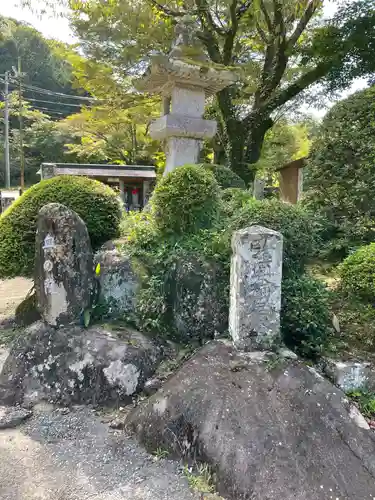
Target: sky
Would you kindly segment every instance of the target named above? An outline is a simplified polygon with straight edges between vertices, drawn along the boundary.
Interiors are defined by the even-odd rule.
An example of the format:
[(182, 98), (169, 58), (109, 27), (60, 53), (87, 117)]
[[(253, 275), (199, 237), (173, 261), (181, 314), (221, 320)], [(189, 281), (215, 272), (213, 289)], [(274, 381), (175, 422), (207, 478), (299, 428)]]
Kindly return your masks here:
[[(67, 19), (50, 16), (45, 16), (41, 17), (27, 9), (20, 6), (21, 0), (0, 0), (0, 15), (8, 17), (12, 17), (20, 21), (27, 22), (41, 32), (46, 38), (54, 38), (67, 43), (76, 43), (79, 41), (74, 38), (73, 34), (69, 26)], [(350, 89), (344, 92), (341, 97), (345, 97), (351, 93), (366, 86), (364, 80), (358, 80), (353, 83)], [(326, 1), (324, 15), (330, 17), (336, 12), (336, 1)], [(320, 117), (324, 115), (327, 110), (323, 109), (308, 108), (303, 106), (302, 110), (315, 116)], [(335, 104), (333, 102), (329, 104)]]
[(45, 16), (41, 17), (27, 9), (20, 6), (20, 0), (1, 0), (0, 11), (0, 15), (7, 17), (12, 17), (17, 20), (27, 22), (43, 34), (46, 38), (53, 38), (68, 43), (73, 43), (77, 42), (72, 33), (69, 26), (68, 20), (63, 18), (58, 18), (51, 16)]

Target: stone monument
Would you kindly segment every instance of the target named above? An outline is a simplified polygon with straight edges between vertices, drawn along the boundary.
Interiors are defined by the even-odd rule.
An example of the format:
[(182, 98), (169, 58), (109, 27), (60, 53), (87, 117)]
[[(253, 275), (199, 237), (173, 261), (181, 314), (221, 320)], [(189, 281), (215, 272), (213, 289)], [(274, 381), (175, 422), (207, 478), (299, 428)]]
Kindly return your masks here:
[(93, 256), (88, 232), (85, 223), (76, 213), (65, 206), (57, 203), (53, 203), (43, 206), (38, 215), (36, 242), (35, 279), (38, 308), (45, 322), (53, 326), (78, 322), (82, 310), (90, 306), (91, 296), (94, 284)]
[(198, 163), (202, 140), (211, 138), (216, 134), (217, 124), (215, 120), (206, 120), (202, 118), (205, 107), (205, 98), (218, 92), (236, 81), (235, 75), (224, 67), (218, 69), (209, 66), (197, 36), (194, 22), (189, 16), (185, 16), (176, 27), (176, 34), (177, 38), (172, 50), (168, 56), (154, 56), (150, 66), (144, 76), (134, 82), (136, 88), (141, 91), (160, 94), (163, 98), (163, 116), (152, 123), (150, 127), (150, 134), (152, 138), (166, 141), (166, 163), (165, 174), (180, 165)]
[(234, 232), (232, 240), (231, 282), (230, 295), (229, 331), (236, 347), (247, 349), (267, 349), (279, 341), (280, 329), (281, 289), (282, 267), (282, 254), (283, 238), (280, 233), (260, 226), (254, 226)]

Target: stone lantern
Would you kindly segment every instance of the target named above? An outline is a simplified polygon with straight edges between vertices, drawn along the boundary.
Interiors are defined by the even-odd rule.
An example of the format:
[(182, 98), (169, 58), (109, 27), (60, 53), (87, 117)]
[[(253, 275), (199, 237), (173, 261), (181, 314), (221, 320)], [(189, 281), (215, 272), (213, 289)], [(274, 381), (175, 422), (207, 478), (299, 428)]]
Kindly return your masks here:
[(163, 108), (164, 115), (153, 122), (150, 127), (150, 134), (153, 139), (166, 140), (166, 162), (165, 175), (179, 165), (198, 163), (200, 150), (203, 140), (211, 138), (216, 134), (217, 124), (215, 120), (206, 120), (202, 118), (205, 108), (205, 99), (237, 81), (235, 75), (224, 67), (211, 67), (205, 56), (195, 32), (195, 22), (186, 15), (176, 27), (177, 39), (173, 48), (168, 56), (153, 56), (150, 66), (143, 77), (134, 82), (135, 87), (140, 91), (160, 94), (163, 98)]

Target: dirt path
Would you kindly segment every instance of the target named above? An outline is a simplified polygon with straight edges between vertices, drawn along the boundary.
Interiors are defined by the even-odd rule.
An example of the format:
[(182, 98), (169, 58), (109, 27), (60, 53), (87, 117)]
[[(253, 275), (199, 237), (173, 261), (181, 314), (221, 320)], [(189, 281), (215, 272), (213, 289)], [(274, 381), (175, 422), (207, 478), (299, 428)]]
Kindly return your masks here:
[(63, 415), (60, 409), (47, 408), (38, 412), (25, 424), (17, 429), (0, 431), (0, 499), (8, 500), (199, 500), (201, 495), (193, 493), (189, 488), (185, 478), (178, 469), (178, 463), (166, 460), (155, 461), (155, 458), (149, 455), (131, 438), (127, 437), (123, 431), (114, 431), (100, 421), (93, 411), (85, 407), (78, 407)]
[(32, 286), (32, 280), (27, 279), (19, 277), (9, 280), (0, 280), (0, 323), (8, 318), (13, 316), (16, 308), (22, 301), (26, 296)]

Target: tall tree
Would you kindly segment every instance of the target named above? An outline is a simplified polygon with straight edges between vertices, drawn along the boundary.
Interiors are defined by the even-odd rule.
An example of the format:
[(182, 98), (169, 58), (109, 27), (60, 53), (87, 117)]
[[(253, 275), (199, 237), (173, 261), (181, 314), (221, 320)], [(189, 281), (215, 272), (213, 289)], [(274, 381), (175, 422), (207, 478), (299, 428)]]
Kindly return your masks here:
[(347, 85), (356, 76), (371, 75), (375, 66), (374, 54), (375, 44), (375, 0), (357, 0), (341, 7), (340, 13), (334, 20), (324, 21), (322, 17), (323, 0), (192, 0), (178, 1), (138, 0), (131, 2), (127, 0), (78, 2), (70, 0), (71, 20), (76, 33), (82, 41), (82, 48), (87, 56), (110, 65), (119, 77), (137, 75), (143, 71), (154, 52), (169, 52), (174, 37), (173, 27), (180, 17), (188, 13), (196, 19), (197, 35), (202, 42), (211, 62), (240, 70), (242, 77), (239, 83), (218, 93), (217, 97), (225, 155), (232, 169), (248, 182), (252, 180), (255, 171), (248, 166), (259, 161), (265, 134), (273, 126), (273, 113), (317, 82), (329, 82), (331, 88)]
[(18, 69), (18, 61), (20, 57), (22, 75), (23, 95), (36, 108), (40, 108), (56, 118), (66, 116), (79, 109), (80, 102), (37, 91), (31, 88), (35, 87), (68, 95), (83, 93), (81, 89), (73, 87), (72, 69), (70, 63), (61, 54), (62, 49), (69, 50), (65, 45), (55, 41), (45, 39), (40, 32), (27, 24), (8, 18), (0, 16), (0, 75), (7, 71), (11, 73), (10, 83), (10, 89), (18, 88), (19, 80), (14, 74)]

